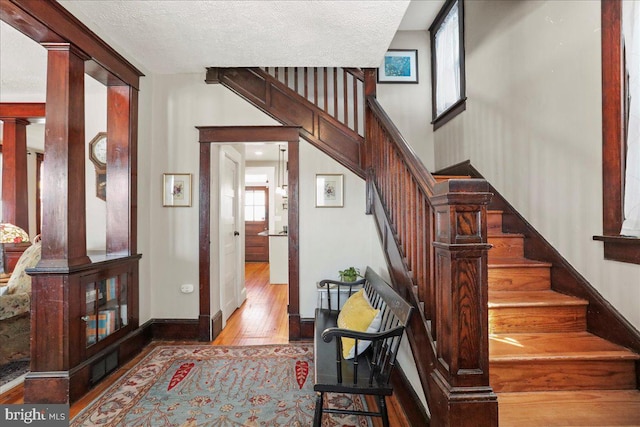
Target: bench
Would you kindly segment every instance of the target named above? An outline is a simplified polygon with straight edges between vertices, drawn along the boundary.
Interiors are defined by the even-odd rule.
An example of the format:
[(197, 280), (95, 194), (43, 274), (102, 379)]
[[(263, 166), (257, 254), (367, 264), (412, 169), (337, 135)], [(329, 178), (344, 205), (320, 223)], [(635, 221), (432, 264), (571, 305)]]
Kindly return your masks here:
[[(332, 280), (322, 280), (318, 286), (320, 290), (326, 290), (327, 307), (317, 307), (315, 314), (314, 356), (315, 368), (315, 379), (314, 390), (317, 394), (314, 418), (314, 427), (320, 427), (323, 412), (381, 417), (385, 427), (389, 425), (385, 397), (391, 395), (393, 390), (389, 382), (391, 373), (395, 364), (398, 348), (406, 325), (413, 308), (368, 266), (363, 279), (349, 283)], [(359, 332), (354, 330), (338, 328), (337, 324), (340, 308), (349, 296), (356, 293), (359, 289), (363, 289), (369, 303), (375, 309), (380, 310), (380, 327), (378, 332)], [(367, 395), (376, 396), (379, 412), (329, 408), (324, 408), (324, 394), (328, 392)], [(353, 359), (345, 359), (343, 353), (343, 337), (355, 339), (355, 353)], [(358, 347), (363, 340), (371, 343), (365, 350)]]

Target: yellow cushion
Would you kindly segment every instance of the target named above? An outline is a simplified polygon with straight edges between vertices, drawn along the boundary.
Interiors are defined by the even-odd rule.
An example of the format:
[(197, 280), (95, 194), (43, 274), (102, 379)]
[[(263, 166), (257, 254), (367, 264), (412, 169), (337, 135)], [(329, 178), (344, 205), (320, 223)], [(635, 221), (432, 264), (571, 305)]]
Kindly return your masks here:
[[(345, 303), (338, 316), (337, 323), (338, 327), (363, 332), (367, 332), (370, 326), (376, 317), (380, 310), (372, 308), (365, 298), (363, 289), (361, 289), (350, 297)], [(355, 340), (351, 338), (342, 337), (343, 351), (343, 358), (349, 359), (354, 357), (354, 350)], [(364, 351), (359, 340), (358, 354)], [(364, 347), (368, 346), (369, 342), (361, 342), (366, 345)]]

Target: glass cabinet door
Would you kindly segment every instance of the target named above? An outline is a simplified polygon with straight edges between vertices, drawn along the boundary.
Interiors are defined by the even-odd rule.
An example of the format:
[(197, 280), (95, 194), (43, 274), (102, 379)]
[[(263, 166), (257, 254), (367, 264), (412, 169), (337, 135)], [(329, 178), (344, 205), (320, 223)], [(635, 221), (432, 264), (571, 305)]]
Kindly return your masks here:
[(86, 314), (83, 318), (86, 324), (86, 346), (88, 347), (104, 339), (122, 327), (128, 325), (127, 296), (127, 274), (125, 273), (120, 275), (87, 283), (85, 286)]

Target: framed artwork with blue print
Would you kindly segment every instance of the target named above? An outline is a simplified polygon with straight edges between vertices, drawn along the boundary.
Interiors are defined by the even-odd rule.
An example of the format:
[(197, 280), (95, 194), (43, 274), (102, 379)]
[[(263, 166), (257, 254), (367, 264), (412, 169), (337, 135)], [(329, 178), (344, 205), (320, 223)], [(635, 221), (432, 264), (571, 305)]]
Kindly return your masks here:
[(378, 83), (418, 83), (418, 73), (417, 50), (393, 49), (387, 51), (384, 57), (383, 62), (379, 68), (378, 73)]

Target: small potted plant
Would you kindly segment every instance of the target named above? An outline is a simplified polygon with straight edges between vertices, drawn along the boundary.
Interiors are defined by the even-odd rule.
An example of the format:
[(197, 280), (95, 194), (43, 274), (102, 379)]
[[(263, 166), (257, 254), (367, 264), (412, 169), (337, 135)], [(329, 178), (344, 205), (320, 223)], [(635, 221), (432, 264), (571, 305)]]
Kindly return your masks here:
[(362, 277), (360, 273), (359, 269), (358, 269), (354, 267), (350, 267), (343, 270), (339, 271), (340, 280), (344, 282), (353, 282), (357, 280)]

